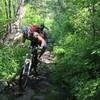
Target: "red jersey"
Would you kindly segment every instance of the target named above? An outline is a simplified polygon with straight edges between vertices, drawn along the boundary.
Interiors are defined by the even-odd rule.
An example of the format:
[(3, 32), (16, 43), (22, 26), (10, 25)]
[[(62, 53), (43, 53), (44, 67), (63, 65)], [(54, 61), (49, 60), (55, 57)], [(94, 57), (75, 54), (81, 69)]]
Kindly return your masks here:
[(32, 36), (33, 36), (34, 31), (35, 32), (38, 32), (38, 34), (40, 29), (39, 26), (35, 25), (32, 25), (30, 29), (30, 33), (29, 31), (31, 37)]
[(29, 37), (33, 36), (34, 32), (38, 32), (42, 38), (45, 38), (43, 33), (40, 33), (40, 27), (37, 25), (32, 25), (30, 29), (29, 35), (31, 36)]

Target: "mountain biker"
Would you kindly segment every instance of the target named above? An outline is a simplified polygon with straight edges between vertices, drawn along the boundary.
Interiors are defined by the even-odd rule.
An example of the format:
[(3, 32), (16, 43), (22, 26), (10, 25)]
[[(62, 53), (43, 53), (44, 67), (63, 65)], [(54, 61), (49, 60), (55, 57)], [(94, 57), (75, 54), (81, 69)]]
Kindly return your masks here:
[[(35, 25), (33, 29), (33, 27), (30, 29), (27, 27), (22, 30), (23, 36), (23, 41), (22, 42), (24, 43), (26, 39), (30, 40), (31, 42), (31, 46), (33, 47), (37, 45), (39, 45), (41, 49), (41, 51), (39, 57), (40, 58), (45, 51), (47, 46), (47, 44), (43, 35), (39, 34), (38, 26), (37, 28)], [(32, 29), (32, 30), (31, 31), (31, 29)]]
[(47, 43), (48, 37), (48, 36), (46, 32), (43, 30), (45, 29), (49, 30), (48, 29), (44, 24), (43, 22), (42, 24), (39, 25), (41, 26), (36, 25), (32, 25), (30, 28), (30, 34), (33, 34), (33, 32), (38, 32), (46, 41)]
[[(36, 45), (36, 47), (40, 46), (39, 47), (40, 52), (38, 53), (37, 60), (41, 62), (41, 57), (45, 51), (47, 47), (47, 44), (44, 38), (43, 39), (43, 35), (42, 37), (38, 32), (37, 33), (35, 29), (35, 31), (32, 32), (34, 33), (30, 32), (30, 28), (27, 27), (23, 29), (22, 32), (24, 34), (20, 35), (22, 36), (22, 44), (19, 46), (24, 46), (25, 40), (27, 39), (31, 41), (30, 47), (31, 46), (33, 49)], [(34, 67), (34, 71), (35, 73), (33, 74), (37, 76), (38, 74), (37, 70), (37, 66)], [(36, 66), (38, 62), (35, 62), (35, 64)]]

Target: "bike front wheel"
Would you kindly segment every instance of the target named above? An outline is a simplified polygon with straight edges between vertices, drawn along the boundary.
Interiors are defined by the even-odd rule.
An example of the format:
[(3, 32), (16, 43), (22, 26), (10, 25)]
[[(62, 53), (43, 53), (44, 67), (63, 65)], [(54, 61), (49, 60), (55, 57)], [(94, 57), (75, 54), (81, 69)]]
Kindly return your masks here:
[(22, 91), (23, 90), (26, 88), (28, 81), (28, 76), (23, 74), (23, 72), (24, 68), (22, 68), (19, 79), (19, 87)]

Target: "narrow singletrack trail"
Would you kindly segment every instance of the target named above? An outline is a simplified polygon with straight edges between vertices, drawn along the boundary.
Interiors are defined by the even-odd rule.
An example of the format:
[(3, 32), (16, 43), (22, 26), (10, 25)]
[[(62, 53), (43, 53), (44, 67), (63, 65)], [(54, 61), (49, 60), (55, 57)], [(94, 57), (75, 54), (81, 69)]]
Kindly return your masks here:
[(0, 100), (70, 100), (72, 99), (67, 99), (66, 94), (66, 93), (61, 92), (63, 91), (56, 91), (54, 88), (53, 83), (50, 77), (50, 72), (51, 74), (52, 67), (54, 64), (54, 59), (55, 59), (51, 53), (49, 52), (51, 51), (46, 51), (42, 57), (42, 60), (40, 64), (39, 63), (39, 67), (38, 70), (39, 74), (38, 78), (32, 77), (30, 77), (30, 79), (26, 88), (24, 91), (20, 91), (18, 87), (18, 80), (15, 80), (8, 85), (10, 86), (7, 86), (3, 92), (2, 91), (0, 95), (1, 99)]
[[(38, 66), (38, 70), (39, 76), (37, 77), (31, 76), (28, 82), (26, 89), (24, 91), (20, 91), (18, 85), (18, 79), (12, 81), (8, 84), (5, 85), (7, 86), (1, 86), (0, 89), (0, 98), (1, 96), (0, 100), (74, 100), (70, 98), (65, 91), (65, 89), (61, 89), (57, 90), (55, 87), (55, 86), (51, 77), (52, 70), (55, 65), (56, 57), (54, 57), (54, 55), (49, 51), (53, 51), (52, 50), (48, 50), (52, 48), (47, 48), (49, 49), (45, 52), (41, 58), (41, 61)], [(4, 87), (2, 90), (1, 87)]]

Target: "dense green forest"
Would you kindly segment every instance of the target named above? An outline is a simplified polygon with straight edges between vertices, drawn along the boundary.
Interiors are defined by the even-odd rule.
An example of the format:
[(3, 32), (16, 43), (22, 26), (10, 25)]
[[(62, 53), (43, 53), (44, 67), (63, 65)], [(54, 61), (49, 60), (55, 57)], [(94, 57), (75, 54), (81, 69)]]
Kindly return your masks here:
[[(70, 92), (70, 93), (75, 99), (76, 100), (99, 100), (100, 96), (100, 33), (100, 1), (98, 0), (1, 0), (0, 3), (0, 36), (1, 40), (2, 42), (2, 40), (6, 33), (8, 33), (8, 34), (12, 32), (12, 24), (16, 22), (19, 18), (20, 19), (19, 27), (20, 29), (25, 26), (29, 26), (33, 24), (36, 24), (45, 23), (45, 25), (51, 29), (50, 34), (49, 32), (50, 37), (54, 40), (52, 53), (53, 53), (56, 58), (55, 65), (52, 66), (52, 71), (50, 74), (52, 79), (55, 86), (55, 88), (63, 87), (66, 93), (66, 94)], [(25, 57), (24, 57), (28, 49), (26, 48), (21, 48), (17, 45), (6, 45), (1, 42), (0, 41), (0, 79), (2, 81), (8, 81), (12, 79), (13, 77), (17, 76), (16, 74), (19, 70), (23, 63)], [(24, 17), (20, 18), (20, 14), (18, 14), (18, 11), (20, 7), (24, 7), (25, 13)], [(25, 44), (28, 45), (28, 43)]]

